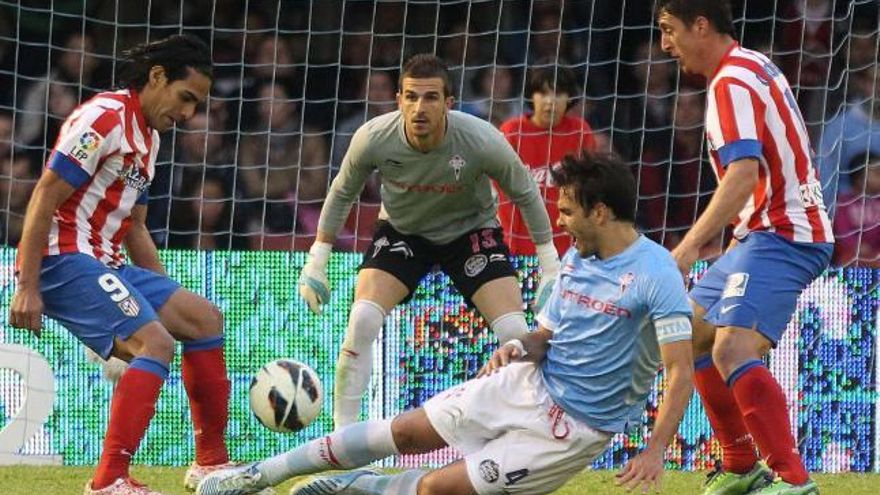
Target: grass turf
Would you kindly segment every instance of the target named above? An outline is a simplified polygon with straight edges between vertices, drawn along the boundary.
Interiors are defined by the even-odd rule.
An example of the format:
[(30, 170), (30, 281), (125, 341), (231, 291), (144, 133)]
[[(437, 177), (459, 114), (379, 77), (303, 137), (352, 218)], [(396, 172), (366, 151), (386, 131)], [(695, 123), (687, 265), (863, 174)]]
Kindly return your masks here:
[[(92, 473), (92, 467), (49, 467), (1, 466), (0, 471), (0, 494), (5, 495), (76, 495), (81, 494), (85, 483)], [(836, 474), (832, 475), (814, 475), (823, 495), (875, 495), (880, 493), (880, 474)], [(583, 472), (556, 493), (567, 495), (579, 495), (588, 494), (605, 495), (624, 494), (628, 492), (614, 485), (614, 471)], [(183, 489), (182, 482), (185, 468), (154, 467), (135, 466), (131, 473), (137, 479), (148, 484), (151, 488), (167, 495), (182, 495), (188, 493)], [(681, 495), (698, 494), (704, 477), (703, 473), (666, 472), (661, 494)], [(293, 483), (288, 481), (277, 490), (278, 495), (287, 495), (287, 491)]]

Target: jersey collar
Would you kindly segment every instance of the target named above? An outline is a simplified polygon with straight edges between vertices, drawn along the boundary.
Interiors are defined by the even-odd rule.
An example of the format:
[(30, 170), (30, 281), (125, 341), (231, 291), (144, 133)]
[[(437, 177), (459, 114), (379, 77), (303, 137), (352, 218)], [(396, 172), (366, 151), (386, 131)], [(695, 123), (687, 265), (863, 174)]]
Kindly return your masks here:
[(128, 90), (130, 97), (132, 111), (136, 119), (138, 125), (142, 133), (145, 137), (150, 134), (151, 129), (147, 125), (144, 118), (138, 92), (134, 89), (130, 89)]
[(709, 81), (710, 82), (715, 79), (715, 78), (721, 70), (727, 63), (733, 51), (740, 47), (739, 43), (735, 39), (727, 50), (720, 61), (713, 74)]

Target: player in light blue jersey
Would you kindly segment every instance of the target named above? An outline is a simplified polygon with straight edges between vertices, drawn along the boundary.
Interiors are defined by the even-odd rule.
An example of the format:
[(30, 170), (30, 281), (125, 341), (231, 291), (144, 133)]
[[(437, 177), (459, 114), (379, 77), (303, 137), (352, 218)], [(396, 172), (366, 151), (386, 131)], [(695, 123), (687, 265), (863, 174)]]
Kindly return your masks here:
[(668, 388), (646, 449), (630, 461), (618, 475), (618, 483), (629, 488), (657, 486), (663, 471), (663, 454), (680, 421), (692, 392), (691, 312), (681, 277), (670, 252), (639, 234), (634, 228), (635, 182), (627, 167), (609, 156), (588, 156), (567, 160), (552, 174), (561, 188), (558, 223), (575, 238), (574, 247), (566, 254), (561, 274), (539, 319), (539, 329), (499, 348), (477, 378), (439, 394), (420, 407), (387, 420), (356, 423), (267, 460), (209, 475), (198, 487), (198, 495), (245, 495), (292, 477), (334, 469), (353, 469), (391, 455), (425, 453), (452, 445), (465, 457), (435, 471), (411, 470), (391, 475), (363, 470), (309, 479), (292, 489), (291, 495), (357, 494), (361, 495), (490, 494), (550, 493), (560, 487), (605, 450), (613, 434), (640, 425), (647, 398), (661, 360), (666, 370)]

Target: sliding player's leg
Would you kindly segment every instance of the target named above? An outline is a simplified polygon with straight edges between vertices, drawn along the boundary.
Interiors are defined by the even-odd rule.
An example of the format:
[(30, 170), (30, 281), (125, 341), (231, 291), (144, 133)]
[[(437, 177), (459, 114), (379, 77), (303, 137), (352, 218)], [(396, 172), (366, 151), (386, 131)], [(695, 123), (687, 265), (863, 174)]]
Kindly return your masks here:
[(433, 428), (422, 409), (416, 409), (399, 415), (392, 420), (378, 420), (362, 422), (349, 425), (294, 449), (259, 462), (240, 467), (216, 472), (207, 476), (198, 487), (197, 495), (242, 495), (254, 493), (266, 487), (273, 486), (293, 477), (333, 470), (357, 468), (392, 455), (426, 453), (446, 446), (445, 442)]
[(363, 495), (409, 495), (533, 493), (548, 493), (554, 491), (583, 469), (608, 446), (611, 437), (609, 433), (600, 432), (567, 415), (549, 399), (536, 366), (528, 363), (517, 363), (503, 368), (495, 374), (454, 387), (429, 400), (425, 405), (425, 419), (430, 421), (420, 427), (433, 430), (449, 444), (464, 454), (465, 458), (454, 462), (439, 470), (428, 472), (414, 470), (388, 475), (364, 470), (318, 477), (303, 482), (292, 490), (291, 495), (325, 495), (349, 493)]

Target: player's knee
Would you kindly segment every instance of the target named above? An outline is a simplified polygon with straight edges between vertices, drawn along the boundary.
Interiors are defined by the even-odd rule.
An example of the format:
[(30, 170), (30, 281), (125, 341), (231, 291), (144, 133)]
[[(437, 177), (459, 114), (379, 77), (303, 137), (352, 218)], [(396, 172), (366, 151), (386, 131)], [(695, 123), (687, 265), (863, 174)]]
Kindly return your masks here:
[(434, 471), (427, 474), (420, 479), (417, 488), (417, 495), (446, 495), (452, 493), (468, 495), (476, 493), (469, 479), (465, 475), (464, 479), (456, 479), (459, 477), (447, 475), (450, 473), (442, 473)]
[(707, 324), (703, 321), (704, 325), (693, 325), (692, 345), (694, 356), (699, 356), (711, 353), (713, 351), (714, 341), (714, 328), (710, 327), (712, 331), (708, 331), (704, 328)]
[(224, 325), (224, 318), (222, 313), (218, 307), (211, 303), (207, 303), (207, 310), (203, 312), (202, 319), (202, 325), (198, 325), (204, 330), (206, 336), (220, 335), (223, 331)]
[(729, 375), (730, 368), (734, 365), (733, 361), (736, 354), (735, 349), (725, 341), (718, 341), (712, 348), (712, 359), (715, 365), (721, 372), (723, 376)]
[(371, 346), (373, 342), (377, 339), (385, 319), (385, 311), (380, 305), (372, 301), (364, 299), (359, 299), (353, 304), (350, 316), (349, 325), (346, 334), (344, 346), (358, 349), (362, 349)]
[(163, 327), (162, 331), (153, 332), (149, 337), (145, 339), (139, 355), (143, 356), (147, 356), (166, 363), (170, 363), (173, 359), (175, 351), (175, 341), (171, 335)]
[(417, 495), (439, 495), (449, 493), (447, 483), (435, 472), (431, 472), (422, 477), (418, 482), (417, 491)]
[(503, 344), (513, 339), (523, 337), (528, 331), (528, 325), (525, 318), (525, 314), (521, 311), (514, 311), (500, 316), (491, 322), (491, 327), (496, 336), (501, 344)]
[(393, 419), (391, 425), (391, 431), (394, 444), (400, 454), (405, 454), (414, 451), (415, 438), (410, 423), (407, 418), (406, 414), (401, 414)]
[(733, 339), (718, 339), (715, 343), (712, 349), (712, 356), (714, 364), (725, 378), (729, 376), (738, 367), (744, 363), (760, 356), (756, 350), (752, 349), (741, 340)]

